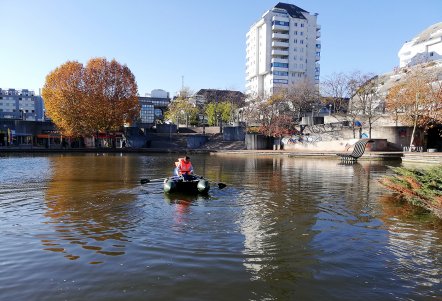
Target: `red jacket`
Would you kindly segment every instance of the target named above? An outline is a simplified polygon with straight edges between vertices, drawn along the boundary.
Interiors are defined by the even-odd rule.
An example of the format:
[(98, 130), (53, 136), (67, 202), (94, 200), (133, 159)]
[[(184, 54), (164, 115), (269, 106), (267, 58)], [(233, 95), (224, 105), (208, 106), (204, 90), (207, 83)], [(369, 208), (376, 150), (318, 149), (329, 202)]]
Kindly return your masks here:
[(193, 171), (193, 167), (190, 161), (187, 164), (184, 159), (180, 158), (177, 166), (179, 174), (183, 174), (192, 173)]

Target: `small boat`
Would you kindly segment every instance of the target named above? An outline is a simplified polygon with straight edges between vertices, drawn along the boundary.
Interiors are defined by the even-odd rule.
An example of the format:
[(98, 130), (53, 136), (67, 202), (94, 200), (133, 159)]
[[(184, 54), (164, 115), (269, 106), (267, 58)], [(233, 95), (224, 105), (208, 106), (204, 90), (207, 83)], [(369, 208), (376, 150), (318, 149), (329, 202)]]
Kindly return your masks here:
[(194, 176), (189, 180), (184, 180), (184, 178), (180, 176), (171, 176), (173, 177), (165, 178), (163, 186), (164, 192), (169, 193), (175, 193), (198, 194), (198, 193), (203, 194), (207, 193), (210, 189), (210, 185), (209, 181), (200, 176)]

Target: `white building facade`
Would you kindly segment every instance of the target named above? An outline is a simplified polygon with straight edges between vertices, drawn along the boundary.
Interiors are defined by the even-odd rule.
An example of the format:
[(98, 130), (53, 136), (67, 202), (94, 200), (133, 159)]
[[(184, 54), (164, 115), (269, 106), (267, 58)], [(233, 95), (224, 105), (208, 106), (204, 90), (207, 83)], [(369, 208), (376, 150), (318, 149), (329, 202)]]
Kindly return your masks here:
[(268, 98), (279, 88), (287, 88), (297, 82), (307, 80), (312, 83), (319, 84), (320, 67), (319, 63), (321, 50), (320, 33), (320, 27), (317, 23), (317, 14), (312, 14), (294, 5), (280, 2), (274, 7), (263, 14), (262, 18), (251, 27), (246, 36), (246, 93), (251, 97)]
[(400, 67), (411, 66), (430, 61), (433, 61), (442, 59), (442, 21), (431, 26), (410, 41), (405, 43), (400, 50), (398, 54), (400, 62)]

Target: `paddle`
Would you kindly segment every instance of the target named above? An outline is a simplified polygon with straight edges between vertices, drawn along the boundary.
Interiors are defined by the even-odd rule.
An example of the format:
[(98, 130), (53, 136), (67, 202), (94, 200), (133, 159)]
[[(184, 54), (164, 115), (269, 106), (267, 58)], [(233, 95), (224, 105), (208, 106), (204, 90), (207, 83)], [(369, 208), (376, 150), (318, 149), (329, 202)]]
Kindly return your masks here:
[(149, 183), (154, 182), (152, 183), (159, 182), (163, 182), (164, 180), (164, 178), (152, 179), (144, 178), (140, 180), (140, 183), (143, 184)]
[(222, 189), (226, 187), (227, 185), (223, 183), (219, 182), (220, 183), (217, 183), (219, 189)]

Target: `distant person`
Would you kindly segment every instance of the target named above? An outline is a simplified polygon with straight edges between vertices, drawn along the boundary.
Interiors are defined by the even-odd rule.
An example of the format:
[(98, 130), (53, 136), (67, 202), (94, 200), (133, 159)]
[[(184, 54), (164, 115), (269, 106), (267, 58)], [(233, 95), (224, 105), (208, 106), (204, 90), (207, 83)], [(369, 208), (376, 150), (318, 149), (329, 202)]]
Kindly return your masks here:
[(182, 176), (186, 181), (188, 180), (192, 180), (193, 178), (193, 167), (189, 157), (187, 156), (184, 158), (179, 158), (177, 162), (175, 162), (176, 167), (174, 171), (175, 175), (180, 176)]

